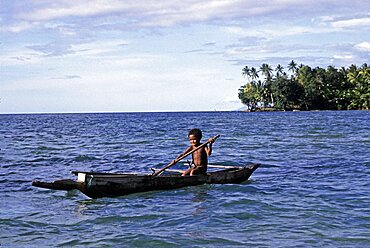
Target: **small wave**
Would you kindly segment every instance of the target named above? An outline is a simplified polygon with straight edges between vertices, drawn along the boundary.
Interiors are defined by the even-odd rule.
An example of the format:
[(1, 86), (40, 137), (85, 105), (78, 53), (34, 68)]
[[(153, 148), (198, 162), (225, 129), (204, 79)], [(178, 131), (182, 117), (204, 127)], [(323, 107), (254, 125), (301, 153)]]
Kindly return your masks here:
[(115, 158), (121, 160), (127, 159), (129, 159), (133, 156), (130, 156), (130, 154), (123, 154), (118, 156)]
[(36, 158), (34, 159), (29, 160), (26, 162), (33, 163), (42, 162), (46, 160), (45, 158)]
[(80, 155), (78, 156), (73, 159), (75, 162), (79, 162), (92, 161), (99, 160), (99, 158), (92, 156), (84, 155)]
[(152, 142), (148, 140), (132, 140), (134, 141), (127, 142), (127, 144), (132, 145), (136, 145), (149, 144)]
[(266, 168), (277, 168), (281, 167), (281, 166), (274, 164), (264, 163), (260, 165), (260, 168), (263, 168), (261, 167)]
[(61, 148), (59, 148), (47, 146), (40, 146), (36, 148), (38, 149), (36, 150), (46, 151), (61, 150), (63, 149)]

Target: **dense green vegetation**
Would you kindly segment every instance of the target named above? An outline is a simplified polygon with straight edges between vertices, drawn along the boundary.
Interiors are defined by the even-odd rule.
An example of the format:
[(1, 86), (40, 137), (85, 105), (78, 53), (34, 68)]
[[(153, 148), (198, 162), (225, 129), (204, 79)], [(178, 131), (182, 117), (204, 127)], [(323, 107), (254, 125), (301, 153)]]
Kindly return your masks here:
[(329, 65), (326, 69), (319, 67), (313, 68), (302, 64), (298, 66), (296, 62), (292, 60), (287, 67), (287, 71), (279, 64), (274, 70), (269, 64), (262, 64), (258, 71), (257, 68), (245, 66), (242, 71), (242, 75), (247, 78), (247, 83), (239, 88), (239, 98), (251, 111), (268, 108), (278, 110), (290, 110), (294, 109), (305, 110), (336, 110), (359, 109), (370, 109), (370, 69), (366, 63), (359, 67), (352, 65), (347, 68), (343, 67), (339, 69)]

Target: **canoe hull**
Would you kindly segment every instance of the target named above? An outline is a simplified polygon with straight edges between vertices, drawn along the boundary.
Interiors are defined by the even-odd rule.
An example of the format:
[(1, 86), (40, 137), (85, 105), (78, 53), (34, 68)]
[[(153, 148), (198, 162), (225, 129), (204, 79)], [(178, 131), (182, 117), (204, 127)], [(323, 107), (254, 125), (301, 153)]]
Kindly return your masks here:
[[(63, 187), (61, 183), (63, 180), (56, 181), (51, 183), (37, 182), (39, 181), (33, 182), (33, 186), (52, 189), (66, 190), (77, 189), (86, 195), (92, 198), (109, 197), (116, 197), (134, 193), (151, 191), (156, 190), (167, 190), (190, 186), (193, 186), (205, 184), (225, 184), (240, 183), (247, 180), (250, 176), (259, 166), (259, 164), (250, 164), (249, 166), (243, 167), (236, 167), (214, 172), (210, 172), (204, 175), (188, 176), (183, 177), (180, 175), (162, 175), (158, 176), (146, 175), (119, 174), (107, 173), (81, 172), (76, 172), (78, 179), (77, 181), (65, 180), (69, 182), (68, 186)], [(53, 184), (58, 182), (58, 187)]]

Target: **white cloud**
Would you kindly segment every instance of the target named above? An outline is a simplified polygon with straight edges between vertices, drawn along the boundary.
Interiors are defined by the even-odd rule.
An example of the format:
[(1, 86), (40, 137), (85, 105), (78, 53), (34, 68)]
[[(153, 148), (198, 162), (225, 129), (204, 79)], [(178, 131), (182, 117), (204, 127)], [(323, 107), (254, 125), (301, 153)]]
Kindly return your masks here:
[(25, 30), (27, 30), (39, 24), (36, 22), (22, 21), (15, 24), (5, 26), (0, 26), (0, 32), (4, 32), (19, 33)]
[(250, 27), (246, 28), (238, 26), (234, 26), (224, 27), (223, 29), (226, 33), (234, 35), (238, 37), (254, 37), (263, 38), (271, 40), (272, 38), (281, 37), (293, 36), (307, 34), (317, 34), (331, 32), (332, 30), (326, 27), (317, 27), (305, 26), (291, 25), (282, 31), (279, 24), (269, 24), (268, 26), (264, 26)]
[(57, 19), (72, 16), (83, 17), (110, 14), (131, 17), (135, 19), (139, 17), (147, 17), (141, 20), (146, 25), (150, 24), (144, 19), (149, 19), (157, 25), (162, 25), (166, 26), (185, 21), (192, 20), (203, 20), (230, 12), (230, 7), (233, 13), (241, 1), (181, 1), (137, 1), (133, 2), (112, 0), (100, 1), (94, 1), (90, 0), (86, 1), (59, 1), (56, 3), (53, 2), (42, 7), (38, 8), (22, 13), (20, 17), (24, 19), (41, 21)]
[(71, 41), (67, 40), (43, 44), (39, 44), (25, 45), (25, 47), (33, 51), (35, 51), (41, 56), (50, 56), (48, 57), (57, 56), (64, 56), (68, 55), (73, 56), (98, 56), (109, 53), (116, 53), (121, 48), (129, 44), (127, 41), (118, 39), (113, 39), (111, 40), (98, 40), (93, 42), (77, 43), (71, 43)]
[(129, 43), (125, 40), (116, 40), (112, 39), (114, 40), (100, 40), (93, 42), (76, 44), (72, 44), (71, 46), (71, 50), (75, 56), (90, 55), (97, 55), (110, 52), (117, 52), (117, 49), (123, 46), (129, 45), (127, 44)]
[[(320, 9), (326, 9), (329, 1), (298, 1), (288, 0), (273, 1), (269, 4), (260, 1), (244, 0), (190, 0), (186, 1), (174, 0), (167, 0), (163, 1), (149, 0), (124, 1), (114, 0), (81, 0), (77, 1), (69, 0), (62, 0), (58, 1), (43, 1), (42, 5), (33, 4), (23, 12), (17, 15), (18, 19), (32, 21), (44, 21), (67, 18), (68, 17), (92, 17), (113, 15), (123, 19), (128, 19), (132, 23), (136, 23), (136, 26), (172, 26), (176, 24), (220, 20), (232, 20), (235, 18), (245, 18), (266, 15), (272, 15), (296, 18), (294, 11), (299, 11), (301, 15), (309, 15)], [(335, 1), (335, 4), (339, 6), (347, 4)]]
[(351, 54), (341, 54), (337, 55), (334, 55), (333, 57), (334, 59), (345, 60), (351, 60), (355, 57)]
[(362, 26), (370, 26), (370, 17), (363, 17), (365, 18), (350, 19), (346, 20), (336, 21), (332, 22), (331, 25), (336, 28), (348, 28)]
[(118, 10), (123, 10), (128, 7), (127, 5), (118, 1), (86, 1), (81, 0), (76, 2), (67, 0), (63, 1), (51, 2), (44, 7), (37, 8), (29, 10), (19, 15), (24, 19), (42, 21), (47, 20), (51, 20), (71, 16), (81, 16), (81, 17), (114, 12)]
[(370, 52), (370, 43), (368, 42), (364, 42), (357, 44), (353, 47), (357, 50), (365, 52)]

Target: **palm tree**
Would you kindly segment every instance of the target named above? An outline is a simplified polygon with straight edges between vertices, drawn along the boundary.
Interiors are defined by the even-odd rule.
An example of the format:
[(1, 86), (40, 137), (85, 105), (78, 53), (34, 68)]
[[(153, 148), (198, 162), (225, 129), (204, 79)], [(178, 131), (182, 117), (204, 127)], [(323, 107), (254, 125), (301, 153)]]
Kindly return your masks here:
[(347, 75), (347, 77), (349, 81), (352, 85), (353, 86), (355, 86), (357, 84), (357, 80), (359, 76), (359, 75), (358, 71), (354, 71), (356, 72), (349, 72)]
[(260, 68), (260, 70), (265, 77), (266, 77), (266, 81), (270, 81), (272, 77), (272, 71), (273, 71), (270, 65), (266, 64), (262, 64)]
[(247, 66), (245, 66), (242, 70), (242, 74), (245, 78), (246, 75), (249, 82), (249, 77), (251, 76), (251, 72), (249, 67)]
[(361, 68), (359, 71), (359, 75), (362, 75), (365, 79), (369, 80), (370, 76), (370, 68), (366, 66), (368, 65), (365, 63)]
[(270, 102), (273, 106), (274, 102), (274, 99), (271, 92), (272, 76), (272, 72), (273, 70), (270, 65), (269, 65), (265, 63), (261, 65), (260, 70), (265, 77), (266, 78), (265, 82), (264, 93), (264, 102), (266, 103), (268, 102), (268, 98), (270, 98)]
[(276, 72), (276, 76), (279, 77), (283, 74), (283, 70), (284, 70), (283, 66), (282, 66), (279, 64), (278, 64), (275, 70)]
[(350, 103), (348, 107), (350, 109), (370, 109), (370, 89), (369, 85), (370, 73), (370, 68), (368, 68), (366, 63), (361, 66), (363, 67), (358, 67), (355, 65), (351, 65), (348, 70), (347, 77), (351, 85), (350, 89), (347, 92), (350, 99)]
[(255, 67), (252, 67), (250, 71), (252, 81), (253, 80), (254, 80), (258, 78), (259, 78), (258, 72)]
[(358, 68), (355, 64), (351, 64), (351, 65), (348, 69), (348, 71), (353, 73), (357, 71), (358, 69)]
[(288, 70), (292, 72), (292, 74), (295, 74), (297, 71), (297, 64), (293, 59), (288, 65)]

